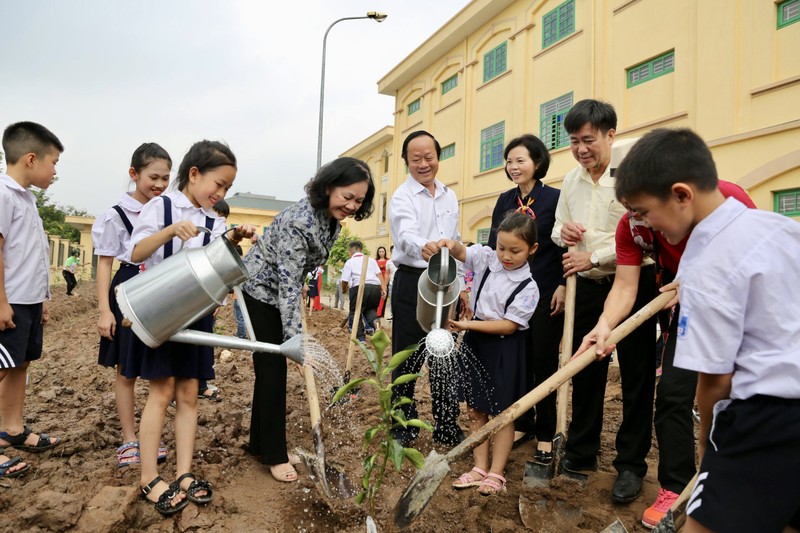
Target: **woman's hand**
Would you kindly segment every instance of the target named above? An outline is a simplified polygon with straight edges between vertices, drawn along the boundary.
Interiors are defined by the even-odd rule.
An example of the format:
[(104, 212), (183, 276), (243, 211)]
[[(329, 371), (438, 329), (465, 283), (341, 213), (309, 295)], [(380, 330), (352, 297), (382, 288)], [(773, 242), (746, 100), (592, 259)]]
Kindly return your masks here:
[(244, 238), (251, 238), (255, 235), (257, 230), (256, 226), (249, 224), (244, 224), (233, 229), (233, 237), (232, 239), (236, 244)]
[(116, 321), (113, 313), (109, 310), (104, 310), (100, 312), (100, 317), (98, 323), (98, 329), (101, 336), (110, 340), (112, 340), (115, 333), (116, 325)]
[(192, 221), (183, 220), (175, 223), (169, 226), (169, 228), (173, 236), (178, 238), (184, 242), (198, 235), (199, 231), (196, 225)]

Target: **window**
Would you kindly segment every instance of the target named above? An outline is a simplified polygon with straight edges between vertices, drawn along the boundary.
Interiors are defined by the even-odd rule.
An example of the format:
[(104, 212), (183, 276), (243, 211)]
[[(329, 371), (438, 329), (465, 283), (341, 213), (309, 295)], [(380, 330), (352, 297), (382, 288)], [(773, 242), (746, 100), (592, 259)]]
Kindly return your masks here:
[(507, 43), (503, 41), (503, 43), (490, 51), (484, 55), (483, 83), (485, 83), (507, 70)]
[(380, 199), (380, 223), (385, 223), (387, 219), (387, 208), (388, 204), (387, 199), (387, 193), (382, 193)]
[(556, 8), (543, 16), (542, 29), (543, 41), (542, 48), (546, 48), (575, 31), (575, 0), (568, 0)]
[(449, 145), (442, 148), (441, 152), (440, 161), (454, 157), (455, 153), (455, 143)]
[(495, 168), (503, 165), (504, 131), (504, 122), (500, 122), (481, 131), (480, 154), (480, 170), (481, 172)]
[(408, 115), (410, 115), (419, 110), (421, 106), (421, 99), (419, 98), (411, 102), (408, 106)]
[(660, 76), (674, 71), (674, 50), (653, 59), (627, 69), (627, 85), (629, 88)]
[(775, 212), (789, 216), (800, 216), (800, 189), (791, 189), (793, 190), (780, 191), (774, 192), (775, 204), (774, 202)]
[(560, 97), (542, 104), (540, 108), (540, 138), (550, 150), (560, 148), (569, 144), (568, 135), (563, 125), (565, 116), (572, 106), (573, 102), (573, 93), (571, 92)]
[(457, 87), (458, 83), (458, 73), (449, 78), (444, 81), (441, 85), (441, 94), (443, 95), (453, 89)]
[(800, 0), (787, 0), (778, 4), (778, 29), (794, 23), (800, 21)]
[(477, 230), (477, 234), (476, 243), (483, 245), (487, 245), (489, 240), (490, 234), (490, 228), (481, 228)]

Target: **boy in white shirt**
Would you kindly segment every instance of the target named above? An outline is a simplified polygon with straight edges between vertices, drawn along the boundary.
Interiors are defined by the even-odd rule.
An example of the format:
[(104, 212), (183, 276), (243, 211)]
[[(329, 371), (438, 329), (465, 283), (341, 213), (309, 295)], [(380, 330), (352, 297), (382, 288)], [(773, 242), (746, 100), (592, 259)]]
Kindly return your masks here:
[(726, 200), (719, 189), (713, 157), (701, 138), (688, 129), (672, 130), (658, 129), (640, 139), (617, 170), (616, 194), (656, 230), (661, 232), (672, 245), (691, 233), (677, 273), (681, 306), (674, 366), (699, 372), (696, 398), (700, 411), (699, 453), (701, 464), (697, 482), (687, 506), (686, 532), (725, 531), (797, 531), (800, 527), (800, 333), (800, 271), (796, 265), (800, 252), (800, 224), (779, 214), (749, 209), (732, 197)]

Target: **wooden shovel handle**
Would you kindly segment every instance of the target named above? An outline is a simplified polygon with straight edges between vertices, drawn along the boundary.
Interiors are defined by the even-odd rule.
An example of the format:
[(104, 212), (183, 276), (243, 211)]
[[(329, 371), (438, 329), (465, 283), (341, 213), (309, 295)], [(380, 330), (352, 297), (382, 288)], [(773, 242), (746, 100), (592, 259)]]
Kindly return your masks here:
[[(444, 458), (448, 463), (477, 446), (489, 437), (518, 418), (540, 401), (556, 390), (560, 386), (590, 364), (596, 360), (596, 347), (590, 347), (580, 354), (573, 357), (569, 363), (560, 369), (537, 387), (518, 400), (504, 411), (496, 416), (476, 432), (472, 434), (449, 452)], [(608, 340), (608, 344), (615, 344), (624, 338), (644, 322), (653, 316), (665, 306), (676, 294), (675, 289), (663, 293), (644, 306), (612, 331)]]
[[(573, 274), (566, 279), (566, 289), (564, 313), (564, 323), (559, 362), (559, 369), (569, 363), (573, 347), (574, 331), (575, 306), (577, 286), (577, 274)], [(566, 434), (567, 422), (567, 410), (569, 399), (569, 382), (565, 381), (558, 389), (557, 396), (557, 425), (556, 432), (562, 434)], [(571, 246), (567, 249), (570, 253), (577, 250), (577, 246)]]
[(365, 252), (362, 256), (362, 264), (360, 276), (360, 280), (357, 293), (357, 297), (353, 323), (350, 337), (350, 341), (347, 355), (345, 372), (348, 376), (352, 366), (352, 358), (355, 346), (355, 341), (357, 337), (358, 326), (361, 315), (361, 309), (363, 298), (363, 294), (369, 257)]
[[(310, 414), (312, 428), (317, 426), (321, 417), (318, 395), (314, 375), (313, 368), (308, 364), (304, 364), (302, 369), (305, 382)], [(301, 302), (300, 311), (302, 329), (304, 333), (309, 333), (307, 327), (306, 314), (304, 302)]]

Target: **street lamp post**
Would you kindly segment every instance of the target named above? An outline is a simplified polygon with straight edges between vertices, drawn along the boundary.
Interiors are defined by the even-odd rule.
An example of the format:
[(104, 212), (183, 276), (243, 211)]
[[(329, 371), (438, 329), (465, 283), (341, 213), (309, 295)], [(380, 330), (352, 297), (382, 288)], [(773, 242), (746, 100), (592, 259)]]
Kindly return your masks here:
[(324, 35), (323, 41), (321, 73), (320, 92), (319, 117), (317, 153), (317, 169), (321, 168), (322, 152), (323, 121), (324, 101), (325, 71), (326, 61), (326, 43), (328, 34), (334, 25), (345, 20), (372, 19), (380, 23), (387, 18), (388, 15), (383, 13), (371, 11), (364, 16), (354, 17), (347, 17), (336, 20), (328, 27)]

